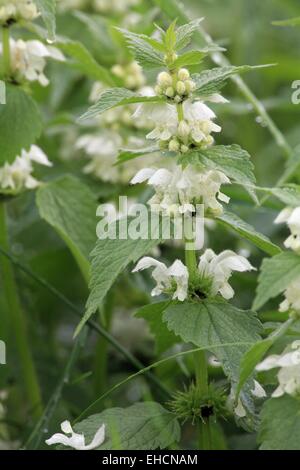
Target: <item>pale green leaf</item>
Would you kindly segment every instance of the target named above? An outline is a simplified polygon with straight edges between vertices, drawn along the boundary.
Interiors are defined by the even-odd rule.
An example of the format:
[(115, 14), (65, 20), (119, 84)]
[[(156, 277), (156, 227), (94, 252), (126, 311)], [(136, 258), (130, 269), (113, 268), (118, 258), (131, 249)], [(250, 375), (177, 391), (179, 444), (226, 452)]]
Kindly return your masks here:
[(121, 149), (116, 163), (113, 165), (118, 165), (142, 156), (148, 155), (156, 152), (160, 149), (156, 146), (152, 146), (142, 149), (135, 149), (137, 150), (129, 149)]
[(234, 382), (238, 382), (241, 358), (251, 345), (260, 340), (261, 325), (252, 311), (243, 311), (230, 304), (216, 300), (205, 300), (200, 302), (185, 302), (171, 305), (167, 307), (163, 315), (163, 321), (166, 321), (169, 329), (182, 338), (185, 343), (190, 342), (199, 347), (203, 347), (212, 352), (218, 357), (223, 364), (225, 372)]
[(40, 135), (42, 130), (42, 119), (40, 113), (36, 104), (30, 96), (20, 87), (6, 84), (6, 105), (0, 105), (0, 132), (2, 137), (0, 139), (0, 167), (6, 162), (12, 163), (18, 155), (20, 155), (22, 149), (28, 150)]
[(270, 241), (269, 238), (257, 231), (251, 225), (244, 221), (235, 214), (228, 211), (224, 211), (224, 213), (216, 219), (224, 226), (233, 230), (238, 234), (251, 242), (260, 249), (266, 253), (272, 256), (277, 254), (281, 252), (281, 249)]
[(88, 281), (90, 265), (89, 260), (89, 254), (95, 244), (96, 238), (96, 200), (88, 187), (72, 176), (65, 176), (41, 186), (37, 192), (37, 204), (41, 217), (47, 221), (57, 232), (67, 245), (77, 262), (86, 280)]
[(273, 21), (272, 24), (278, 26), (296, 26), (300, 25), (300, 17), (294, 17), (296, 18), (292, 18), (284, 20)]
[(137, 403), (127, 408), (113, 408), (106, 410), (99, 414), (95, 414), (75, 425), (75, 431), (84, 434), (86, 443), (90, 443), (101, 425), (105, 423), (105, 441), (97, 450), (147, 450), (164, 449), (180, 440), (180, 426), (175, 416), (164, 408), (159, 403), (151, 402), (145, 402), (143, 403)]
[(283, 187), (270, 189), (270, 192), (286, 205), (292, 207), (296, 207), (300, 206), (300, 186), (295, 184), (291, 184)]
[(78, 119), (81, 121), (93, 118), (112, 108), (129, 104), (137, 103), (150, 102), (162, 102), (166, 101), (163, 98), (156, 96), (149, 97), (140, 95), (139, 93), (133, 92), (125, 88), (120, 88), (116, 87), (105, 91), (101, 94), (97, 102), (92, 106), (88, 109), (89, 110)]
[(137, 34), (120, 28), (118, 28), (125, 38), (129, 48), (132, 53), (137, 61), (142, 66), (149, 69), (153, 68), (162, 67), (165, 65), (164, 60), (164, 56), (153, 47), (147, 39), (145, 39), (145, 36), (141, 34)]
[(34, 0), (35, 4), (36, 2), (37, 7), (41, 14), (43, 21), (48, 32), (48, 38), (51, 42), (55, 40), (56, 25), (56, 20), (55, 16), (56, 10), (56, 0)]
[(295, 253), (290, 251), (286, 251), (279, 254), (270, 259), (264, 259), (262, 264), (261, 271), (258, 279), (259, 283), (257, 288), (257, 292), (253, 307), (256, 310), (262, 307), (266, 302), (282, 293), (292, 281), (300, 277), (300, 256)]
[(261, 414), (261, 423), (258, 438), (258, 442), (261, 443), (260, 450), (300, 450), (300, 402), (299, 398), (295, 398), (288, 395), (277, 398), (272, 398), (264, 403)]
[(207, 54), (207, 52), (197, 51), (198, 50), (193, 50), (185, 53), (181, 55), (176, 59), (172, 65), (172, 67), (177, 68), (179, 68), (192, 65), (197, 65), (201, 63), (203, 59)]
[(203, 21), (204, 18), (199, 18), (177, 28), (176, 33), (176, 45), (175, 47), (177, 51), (179, 51), (187, 46), (191, 41), (193, 35), (195, 31), (199, 28), (199, 24)]

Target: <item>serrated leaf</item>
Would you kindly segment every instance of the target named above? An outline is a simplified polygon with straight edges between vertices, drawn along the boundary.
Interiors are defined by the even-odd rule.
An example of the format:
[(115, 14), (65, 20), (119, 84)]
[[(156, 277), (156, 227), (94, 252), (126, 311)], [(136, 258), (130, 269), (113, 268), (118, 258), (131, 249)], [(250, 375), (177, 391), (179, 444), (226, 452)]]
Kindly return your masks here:
[(91, 442), (96, 432), (103, 423), (105, 424), (105, 442), (96, 450), (147, 450), (164, 449), (180, 440), (180, 426), (175, 416), (164, 408), (159, 403), (151, 402), (145, 402), (143, 403), (137, 403), (127, 408), (113, 408), (106, 410), (99, 414), (93, 415), (74, 426), (76, 432), (84, 434), (87, 443)]
[(207, 168), (221, 171), (234, 181), (240, 184), (253, 186), (255, 183), (255, 177), (253, 171), (253, 165), (250, 159), (249, 153), (238, 145), (234, 144), (229, 146), (220, 145), (216, 145), (206, 149), (194, 151), (182, 157), (181, 160), (183, 163), (198, 164), (202, 164)]
[(282, 202), (288, 206), (292, 207), (296, 207), (300, 206), (300, 186), (295, 184), (291, 184), (286, 186), (278, 188), (274, 188), (270, 189), (270, 192)]
[(256, 365), (261, 361), (263, 357), (275, 342), (285, 334), (289, 328), (293, 320), (288, 320), (271, 334), (269, 337), (257, 343), (250, 348), (246, 353), (242, 359), (241, 363), (240, 374), (240, 378), (236, 392), (238, 395), (243, 386), (254, 371)]
[(40, 135), (42, 130), (42, 119), (38, 108), (36, 104), (29, 95), (25, 93), (23, 89), (17, 86), (6, 84), (6, 105), (0, 105), (0, 132), (2, 137), (0, 140), (0, 167), (6, 162), (12, 163), (18, 155), (20, 155), (22, 149), (28, 150)]
[(56, 0), (34, 0), (35, 3), (37, 7), (41, 14), (44, 23), (47, 29), (48, 33), (48, 39), (52, 41), (56, 40), (55, 39), (56, 27), (56, 16), (55, 18), (56, 10)]
[(89, 255), (96, 241), (96, 210), (97, 206), (95, 198), (88, 187), (72, 176), (65, 176), (50, 182), (40, 187), (37, 192), (36, 200), (40, 215), (48, 223), (54, 228), (67, 245), (75, 258), (86, 280), (88, 281), (90, 268)]
[(253, 344), (260, 340), (259, 334), (262, 328), (260, 323), (253, 312), (240, 310), (228, 303), (215, 300), (205, 300), (197, 303), (185, 302), (169, 305), (163, 314), (163, 321), (167, 322), (168, 328), (175, 333), (175, 335), (180, 336), (184, 342), (190, 342), (199, 347), (203, 347), (215, 354), (223, 364), (225, 372), (234, 382), (238, 382), (241, 358), (249, 348)]
[(107, 85), (112, 86), (116, 84), (113, 75), (104, 67), (97, 62), (85, 46), (81, 43), (77, 41), (70, 40), (65, 38), (59, 37), (56, 46), (60, 48), (64, 53), (70, 56), (74, 61), (70, 62), (72, 66), (88, 77), (102, 82)]
[(196, 84), (196, 89), (194, 92), (194, 96), (208, 96), (219, 91), (225, 85), (227, 80), (232, 76), (236, 74), (242, 74), (247, 72), (253, 70), (264, 67), (265, 66), (254, 66), (244, 65), (242, 66), (233, 66), (219, 67), (204, 71), (198, 74), (193, 74), (192, 77)]
[(258, 280), (258, 284), (256, 297), (254, 301), (253, 308), (256, 310), (262, 307), (266, 302), (282, 293), (292, 281), (300, 277), (300, 256), (295, 253), (290, 251), (286, 251), (279, 254), (270, 259), (263, 260), (261, 271)]
[(191, 41), (192, 37), (194, 33), (198, 28), (200, 23), (202, 22), (204, 18), (200, 18), (192, 21), (187, 24), (184, 25), (177, 28), (176, 33), (176, 43), (175, 48), (178, 52), (179, 51), (187, 46)]
[(115, 162), (114, 166), (125, 163), (126, 162), (132, 160), (141, 156), (143, 156), (157, 152), (160, 149), (156, 146), (152, 146), (147, 148), (141, 149), (131, 150), (133, 149), (121, 149), (116, 163)]
[(258, 442), (261, 443), (260, 450), (300, 450), (300, 402), (299, 398), (295, 398), (288, 395), (277, 398), (272, 398), (265, 402), (261, 414), (261, 423), (258, 438)]
[(176, 28), (176, 24), (177, 20), (175, 19), (170, 25), (168, 28), (164, 37), (164, 41), (166, 48), (167, 51), (172, 52), (174, 49), (176, 42), (176, 34), (175, 30)]
[(169, 305), (171, 301), (167, 301), (163, 302), (155, 303), (144, 306), (135, 313), (135, 317), (145, 319), (149, 325), (151, 333), (152, 333), (155, 339), (156, 348), (157, 354), (161, 354), (175, 344), (182, 341), (181, 339), (168, 329), (166, 323), (162, 321), (162, 317), (163, 313)]
[(163, 67), (165, 65), (164, 60), (164, 56), (153, 47), (147, 39), (145, 39), (145, 35), (133, 33), (118, 27), (118, 30), (122, 33), (126, 40), (128, 47), (134, 56), (138, 63), (145, 68), (150, 69), (159, 67)]
[(266, 253), (272, 256), (277, 254), (281, 252), (281, 249), (276, 245), (271, 242), (268, 237), (256, 231), (251, 225), (244, 221), (236, 215), (228, 211), (224, 211), (224, 213), (216, 219), (224, 226), (233, 230), (240, 235), (251, 242), (260, 249)]
[(207, 54), (207, 52), (205, 52), (194, 50), (196, 51), (189, 51), (181, 55), (176, 59), (172, 65), (172, 67), (177, 68), (193, 65), (197, 65), (201, 63), (203, 59)]
[(150, 236), (161, 226), (159, 219), (152, 221), (149, 220), (150, 215), (146, 214), (142, 219), (140, 224), (141, 230), (140, 238), (136, 239), (132, 238), (129, 232), (131, 219), (122, 219), (110, 225), (107, 238), (98, 240), (94, 249), (91, 254), (92, 261), (91, 266), (90, 294), (86, 306), (86, 311), (74, 334), (78, 334), (86, 322), (101, 304), (108, 291), (118, 276), (130, 263), (134, 263), (141, 257), (150, 252), (153, 247), (159, 244), (164, 235), (160, 233), (161, 237), (155, 238)]
[(138, 93), (133, 92), (125, 88), (117, 88), (117, 87), (105, 91), (101, 94), (97, 102), (92, 106), (88, 109), (89, 110), (78, 119), (81, 121), (93, 118), (99, 115), (112, 108), (129, 104), (149, 102), (162, 102), (166, 101), (161, 97), (155, 96), (147, 97), (149, 96), (143, 96)]

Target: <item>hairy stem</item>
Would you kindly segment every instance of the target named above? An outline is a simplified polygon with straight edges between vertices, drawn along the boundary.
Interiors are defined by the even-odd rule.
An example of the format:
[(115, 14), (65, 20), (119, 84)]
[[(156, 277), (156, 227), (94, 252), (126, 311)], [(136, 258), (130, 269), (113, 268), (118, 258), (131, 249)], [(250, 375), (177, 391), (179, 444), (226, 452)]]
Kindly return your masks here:
[(10, 46), (9, 28), (10, 27), (2, 27), (2, 48), (3, 68), (3, 72), (4, 78), (9, 78), (11, 70)]
[[(42, 403), (40, 390), (34, 365), (30, 350), (25, 317), (21, 307), (18, 295), (16, 282), (14, 276), (13, 268), (11, 263), (8, 259), (1, 257), (1, 264), (3, 279), (3, 288), (7, 304), (10, 314), (12, 328), (15, 338), (24, 386), (32, 411), (33, 418), (39, 418), (42, 412)], [(1, 201), (0, 204), (0, 246), (6, 250), (9, 250), (9, 239), (7, 227), (5, 203)]]

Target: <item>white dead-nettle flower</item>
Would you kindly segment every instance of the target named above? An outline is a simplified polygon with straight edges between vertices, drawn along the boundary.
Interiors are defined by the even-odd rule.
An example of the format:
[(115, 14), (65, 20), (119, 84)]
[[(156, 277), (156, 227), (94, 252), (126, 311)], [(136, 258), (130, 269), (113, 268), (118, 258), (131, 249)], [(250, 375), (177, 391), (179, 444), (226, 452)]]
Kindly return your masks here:
[(12, 21), (25, 20), (30, 21), (38, 17), (39, 13), (36, 5), (33, 0), (0, 0), (0, 23), (4, 24)]
[(210, 287), (210, 295), (214, 296), (220, 293), (224, 299), (231, 299), (234, 295), (234, 291), (228, 282), (228, 281), (231, 276), (233, 271), (241, 272), (250, 271), (255, 269), (246, 258), (237, 254), (230, 250), (226, 250), (217, 255), (213, 250), (207, 249), (200, 258), (198, 268), (201, 276), (205, 281), (209, 281)]
[(61, 423), (61, 429), (64, 434), (60, 433), (55, 433), (52, 437), (45, 441), (47, 445), (61, 444), (65, 446), (71, 447), (76, 450), (92, 450), (97, 448), (102, 445), (105, 439), (105, 425), (103, 424), (100, 426), (90, 444), (86, 445), (84, 435), (74, 432), (70, 422), (67, 420)]
[[(62, 53), (56, 48), (51, 46), (47, 46), (37, 40), (24, 41), (20, 39), (18, 40), (10, 39), (11, 63), (12, 73), (17, 81), (27, 80), (31, 82), (38, 81), (42, 86), (46, 86), (50, 83), (44, 73), (47, 58), (51, 58), (60, 61), (64, 61), (65, 59)], [(2, 56), (2, 44), (0, 44), (0, 53)]]
[(168, 293), (173, 292), (172, 298), (183, 302), (187, 297), (188, 289), (188, 281), (189, 275), (186, 266), (179, 260), (177, 260), (168, 268), (164, 263), (160, 262), (153, 258), (149, 257), (143, 257), (137, 264), (132, 272), (136, 272), (153, 267), (152, 276), (157, 283), (156, 287), (152, 290), (151, 295), (156, 296), (162, 294), (163, 292)]
[[(236, 404), (235, 401), (235, 393), (233, 389), (232, 389), (230, 394), (229, 401), (229, 406), (232, 408), (233, 405), (233, 410), (236, 415), (238, 418), (242, 418), (246, 417), (247, 413), (245, 408), (240, 398), (238, 398)], [(263, 387), (255, 380), (254, 381), (254, 387), (251, 391), (251, 393), (254, 397), (259, 398), (264, 398), (267, 396), (265, 391)]]
[(131, 9), (130, 8), (134, 7), (139, 4), (139, 0), (93, 0), (93, 7), (94, 7), (96, 11), (107, 14), (123, 14), (129, 11)]
[(207, 147), (213, 143), (212, 132), (221, 132), (221, 127), (215, 124), (212, 120), (216, 117), (213, 111), (201, 101), (192, 102), (190, 99), (183, 102), (183, 111), (184, 119), (179, 122), (176, 106), (171, 104), (143, 104), (139, 105), (132, 118), (137, 120), (142, 119), (150, 122), (155, 127), (146, 137), (151, 140), (158, 140), (164, 148), (168, 148), (171, 151), (186, 153), (191, 146)]
[(146, 81), (143, 71), (142, 67), (135, 61), (134, 61), (124, 65), (118, 64), (114, 65), (111, 70), (114, 75), (119, 78), (124, 82), (125, 87), (132, 90), (136, 90), (141, 88), (145, 85)]
[[(114, 131), (101, 134), (89, 134), (83, 135), (76, 141), (76, 148), (84, 151), (89, 159), (89, 162), (85, 166), (83, 171), (87, 174), (90, 174), (104, 181), (116, 183), (117, 182), (127, 184), (133, 176), (144, 164), (145, 160), (139, 159), (134, 159), (123, 165), (114, 166), (117, 160), (119, 149), (125, 145), (120, 135)], [(131, 136), (125, 146), (129, 149), (140, 148), (144, 145), (144, 141)], [(150, 156), (146, 158), (150, 164), (155, 157)]]
[(219, 171), (212, 170), (196, 172), (193, 167), (189, 166), (183, 170), (179, 167), (176, 167), (173, 172), (163, 168), (159, 169), (145, 168), (139, 171), (131, 181), (132, 184), (142, 183), (146, 181), (155, 188), (155, 194), (148, 202), (153, 210), (160, 210), (166, 214), (174, 213), (178, 215), (187, 212), (198, 204), (204, 204), (205, 212), (209, 212), (214, 215), (220, 215), (223, 209), (220, 202), (229, 203), (229, 198), (224, 194), (220, 190), (221, 185), (230, 182), (226, 175)]
[(275, 221), (276, 224), (285, 223), (287, 224), (292, 234), (285, 240), (284, 244), (286, 248), (291, 248), (294, 252), (300, 253), (300, 207), (295, 208), (287, 207), (281, 211)]
[(300, 341), (298, 340), (292, 343), (281, 355), (272, 355), (268, 357), (255, 367), (257, 371), (266, 371), (275, 368), (280, 368), (280, 369), (277, 375), (279, 385), (273, 393), (271, 397), (280, 397), (286, 393), (292, 396), (300, 396)]
[(0, 187), (1, 189), (13, 192), (18, 192), (25, 189), (34, 189), (41, 183), (32, 176), (33, 168), (33, 162), (35, 162), (47, 166), (52, 166), (51, 162), (49, 161), (47, 157), (41, 149), (35, 145), (32, 145), (29, 151), (22, 150), (21, 155), (16, 157), (15, 161), (11, 164), (5, 163), (5, 165), (0, 168)]
[(298, 278), (290, 283), (290, 284), (287, 288), (284, 293), (285, 297), (285, 300), (280, 304), (279, 311), (281, 312), (285, 312), (291, 309), (297, 312), (298, 314), (300, 311), (300, 278)]
[(170, 98), (174, 99), (175, 102), (179, 103), (185, 99), (194, 91), (196, 86), (194, 81), (191, 79), (189, 71), (184, 68), (180, 68), (177, 73), (172, 75), (168, 72), (164, 71), (160, 73), (157, 78), (157, 83), (155, 89), (157, 95), (164, 95)]

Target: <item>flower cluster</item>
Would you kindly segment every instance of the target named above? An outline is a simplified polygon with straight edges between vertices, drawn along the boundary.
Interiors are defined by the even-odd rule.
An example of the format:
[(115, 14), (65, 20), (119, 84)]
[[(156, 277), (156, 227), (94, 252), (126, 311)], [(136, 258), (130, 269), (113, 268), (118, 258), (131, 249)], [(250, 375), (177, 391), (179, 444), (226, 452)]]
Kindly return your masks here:
[(31, 21), (38, 17), (39, 13), (35, 3), (33, 0), (9, 0), (11, 1), (4, 0), (0, 0), (0, 24), (8, 25), (9, 24), (21, 20)]
[(195, 82), (191, 79), (189, 71), (185, 68), (181, 68), (176, 72), (172, 74), (165, 71), (160, 73), (157, 78), (157, 83), (155, 87), (155, 91), (157, 95), (161, 96), (165, 96), (169, 98), (173, 98), (176, 103), (180, 103), (192, 93), (196, 87)]
[(229, 203), (229, 198), (224, 194), (220, 190), (221, 185), (230, 181), (223, 172), (212, 170), (207, 170), (197, 172), (193, 167), (189, 166), (184, 169), (178, 166), (173, 171), (163, 168), (158, 169), (148, 168), (144, 168), (138, 172), (131, 181), (132, 184), (142, 183), (146, 181), (154, 188), (155, 194), (148, 202), (153, 210), (158, 210), (167, 215), (178, 215), (186, 213), (193, 213), (197, 204), (204, 204), (206, 215), (212, 215), (216, 216), (221, 214), (223, 209), (219, 201)]
[(300, 207), (293, 208), (287, 207), (281, 211), (275, 221), (276, 224), (285, 223), (287, 224), (292, 234), (285, 240), (284, 244), (286, 248), (289, 248), (296, 252), (300, 254)]
[[(24, 41), (21, 39), (15, 40), (11, 38), (10, 41), (11, 69), (11, 74), (16, 82), (21, 82), (25, 80), (30, 82), (37, 81), (43, 86), (46, 86), (50, 83), (44, 73), (47, 58), (52, 58), (59, 61), (64, 61), (65, 59), (62, 53), (57, 48), (50, 46), (45, 46), (42, 42), (35, 40)], [(0, 54), (3, 54), (2, 44), (0, 44)]]
[[(233, 297), (234, 292), (228, 281), (233, 271), (243, 272), (254, 269), (247, 259), (229, 250), (224, 251), (217, 256), (211, 249), (207, 249), (199, 260), (197, 275), (197, 281), (198, 285), (194, 285), (193, 288), (207, 296), (215, 296), (219, 293), (224, 298), (228, 300)], [(136, 272), (153, 267), (152, 276), (157, 283), (156, 287), (152, 290), (152, 296), (156, 296), (163, 293), (172, 294), (172, 298), (183, 302), (189, 296), (189, 273), (187, 268), (180, 260), (176, 260), (169, 268), (163, 263), (151, 257), (143, 257), (137, 264), (133, 271)]]
[(22, 150), (21, 155), (16, 157), (16, 158), (12, 164), (5, 163), (4, 166), (0, 167), (0, 191), (2, 190), (9, 193), (15, 194), (25, 189), (35, 189), (40, 183), (32, 175), (33, 169), (33, 162), (47, 166), (52, 166), (51, 162), (49, 161), (47, 157), (41, 149), (35, 145), (32, 145), (29, 151)]
[(138, 90), (144, 86), (146, 82), (146, 80), (141, 67), (135, 60), (129, 63), (124, 65), (119, 64), (115, 64), (111, 69), (113, 74), (124, 82), (125, 87), (131, 90)]
[(279, 384), (271, 396), (276, 397), (280, 397), (285, 394), (296, 396), (300, 396), (300, 341), (298, 340), (292, 343), (281, 355), (271, 355), (255, 367), (257, 371), (267, 371), (274, 368), (280, 368), (277, 377)]

